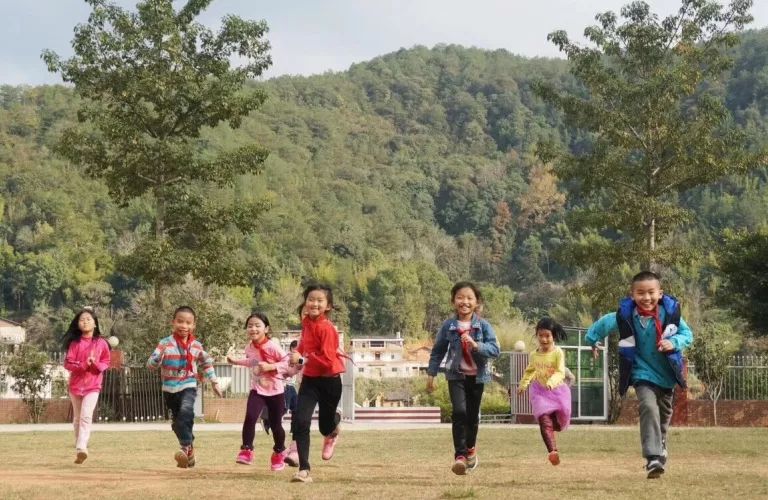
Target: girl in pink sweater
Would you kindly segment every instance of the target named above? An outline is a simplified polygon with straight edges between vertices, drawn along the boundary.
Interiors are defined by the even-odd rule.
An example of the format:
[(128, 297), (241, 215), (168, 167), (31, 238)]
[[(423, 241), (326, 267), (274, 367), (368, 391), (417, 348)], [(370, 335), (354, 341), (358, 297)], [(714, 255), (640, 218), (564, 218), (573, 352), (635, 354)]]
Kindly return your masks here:
[(269, 337), (269, 321), (266, 315), (259, 313), (253, 313), (247, 319), (245, 325), (250, 341), (245, 348), (245, 360), (236, 360), (228, 356), (227, 361), (233, 365), (246, 366), (252, 368), (251, 387), (247, 403), (247, 408), (242, 430), (242, 445), (236, 459), (236, 463), (251, 465), (253, 458), (253, 443), (255, 435), (255, 425), (264, 408), (267, 408), (269, 424), (274, 442), (271, 458), (271, 470), (278, 471), (285, 468), (285, 432), (282, 425), (282, 418), (285, 411), (284, 380), (296, 370), (288, 366), (288, 357), (279, 344)]
[(69, 391), (73, 409), (73, 422), (76, 444), (76, 464), (82, 464), (88, 456), (88, 443), (91, 431), (92, 419), (102, 385), (103, 373), (110, 366), (110, 349), (107, 343), (101, 336), (97, 317), (92, 309), (86, 307), (74, 317), (64, 336), (63, 347), (67, 352), (63, 366), (70, 372)]

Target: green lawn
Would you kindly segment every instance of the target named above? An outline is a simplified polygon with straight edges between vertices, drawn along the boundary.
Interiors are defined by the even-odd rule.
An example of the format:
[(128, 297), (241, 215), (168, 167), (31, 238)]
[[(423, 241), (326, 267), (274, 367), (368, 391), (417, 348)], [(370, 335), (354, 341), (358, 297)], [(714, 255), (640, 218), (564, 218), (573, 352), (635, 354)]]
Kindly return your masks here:
[(46, 432), (0, 434), (0, 498), (177, 498), (181, 499), (250, 498), (362, 498), (366, 499), (447, 498), (732, 498), (768, 498), (768, 429), (673, 429), (670, 439), (670, 460), (668, 473), (660, 480), (645, 480), (637, 428), (575, 427), (559, 436), (562, 464), (556, 468), (549, 465), (537, 428), (481, 427), (479, 445), (480, 467), (468, 476), (454, 476), (450, 471), (452, 451), (449, 429), (378, 431), (344, 431), (335, 457), (329, 462), (320, 461), (319, 434), (313, 432), (312, 464), (314, 484), (295, 484), (288, 482), (295, 468), (273, 474), (268, 467), (271, 440), (261, 432), (257, 434), (256, 465), (244, 466), (233, 463), (239, 444), (239, 432), (199, 432), (197, 438), (198, 466), (192, 470), (177, 469), (172, 458), (175, 447), (172, 431), (134, 432), (96, 432), (91, 439), (91, 456), (83, 466), (73, 465), (72, 433)]

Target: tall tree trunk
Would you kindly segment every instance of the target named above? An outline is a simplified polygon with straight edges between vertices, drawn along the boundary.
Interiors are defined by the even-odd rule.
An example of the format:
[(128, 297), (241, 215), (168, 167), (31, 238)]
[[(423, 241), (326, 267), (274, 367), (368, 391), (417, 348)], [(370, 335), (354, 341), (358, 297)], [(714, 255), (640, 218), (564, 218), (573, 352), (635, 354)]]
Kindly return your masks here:
[[(155, 222), (155, 238), (157, 242), (161, 242), (165, 237), (165, 223), (166, 209), (162, 189), (154, 191), (156, 209)], [(163, 304), (163, 286), (161, 277), (156, 277), (153, 284), (154, 288), (154, 298), (155, 304), (158, 309), (161, 309)]]

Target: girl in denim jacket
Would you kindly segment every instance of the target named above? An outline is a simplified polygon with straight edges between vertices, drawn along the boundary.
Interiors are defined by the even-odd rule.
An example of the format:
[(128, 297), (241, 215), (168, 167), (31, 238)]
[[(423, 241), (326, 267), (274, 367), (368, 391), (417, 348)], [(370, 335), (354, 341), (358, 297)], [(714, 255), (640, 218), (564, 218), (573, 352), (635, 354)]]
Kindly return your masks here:
[(476, 312), (482, 301), (481, 292), (472, 282), (459, 282), (454, 285), (451, 291), (451, 301), (456, 313), (455, 317), (446, 320), (439, 331), (432, 349), (428, 368), (427, 391), (432, 392), (435, 388), (435, 378), (444, 358), (443, 368), (447, 379), (452, 408), (452, 430), (454, 446), (454, 462), (451, 469), (455, 474), (462, 475), (476, 467), (478, 463), (476, 448), (479, 418), (480, 405), (485, 383), (490, 382), (491, 375), (489, 359), (499, 357), (499, 345), (492, 327), (487, 321), (479, 317)]

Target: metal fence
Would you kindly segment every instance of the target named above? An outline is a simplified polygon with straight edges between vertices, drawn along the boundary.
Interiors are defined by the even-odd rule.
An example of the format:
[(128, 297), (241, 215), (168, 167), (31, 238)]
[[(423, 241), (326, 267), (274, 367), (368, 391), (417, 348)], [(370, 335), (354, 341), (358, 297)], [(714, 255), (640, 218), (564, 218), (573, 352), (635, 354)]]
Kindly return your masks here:
[[(747, 356), (734, 356), (728, 368), (720, 400), (768, 400), (768, 356), (745, 355)], [(696, 386), (696, 368), (692, 364), (689, 368), (689, 381), (693, 391)], [(706, 398), (706, 394), (701, 389), (699, 398)]]

